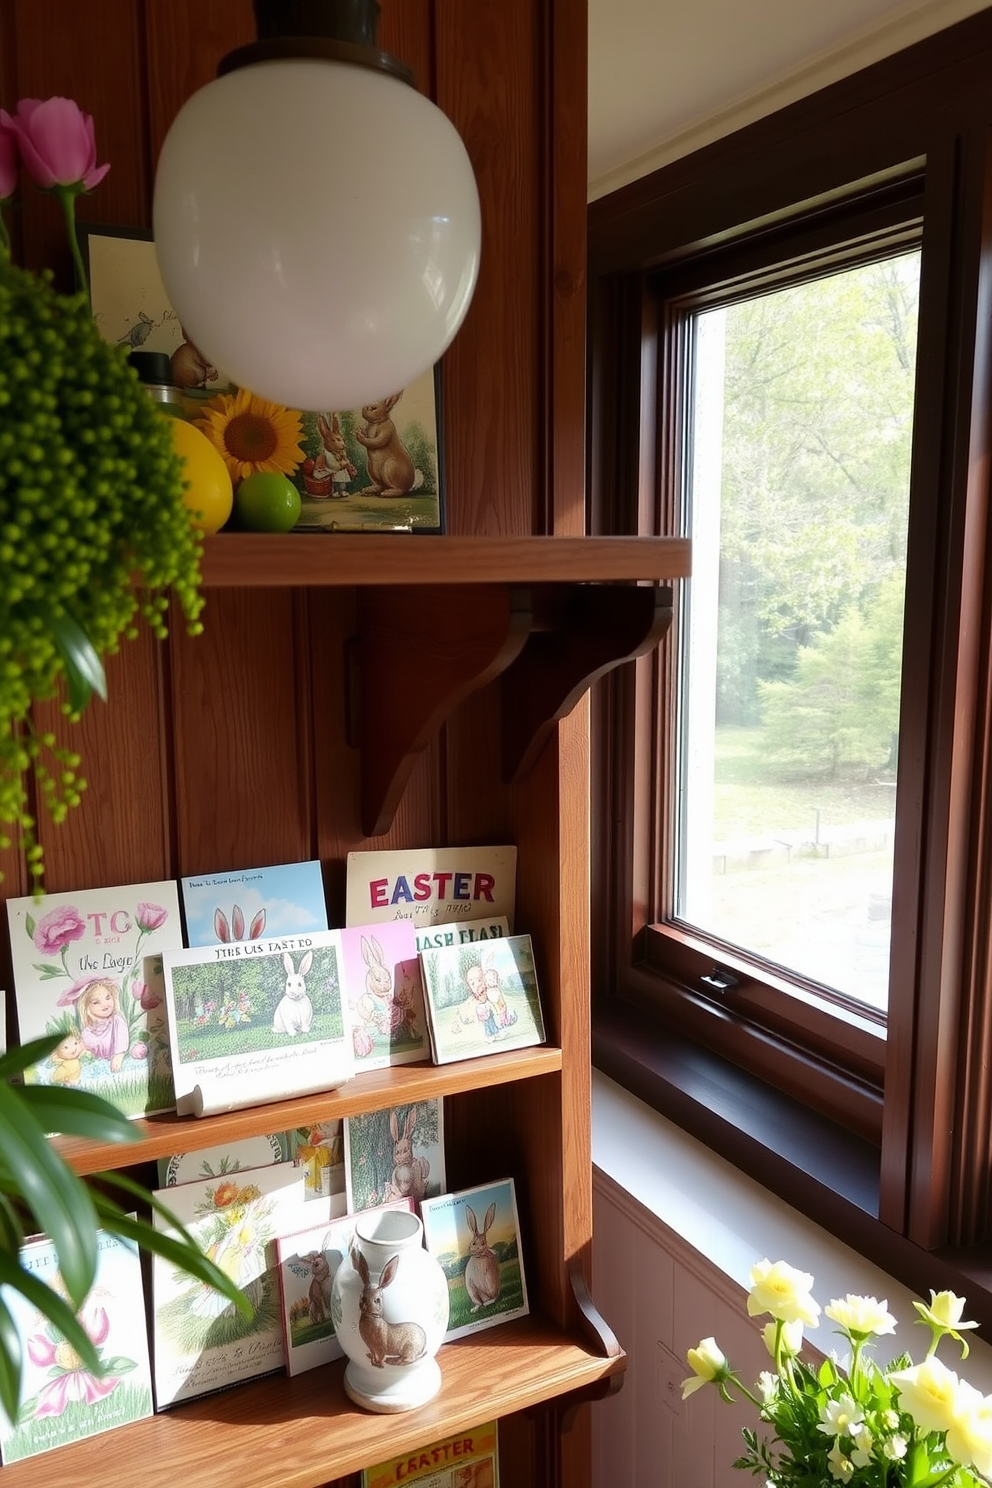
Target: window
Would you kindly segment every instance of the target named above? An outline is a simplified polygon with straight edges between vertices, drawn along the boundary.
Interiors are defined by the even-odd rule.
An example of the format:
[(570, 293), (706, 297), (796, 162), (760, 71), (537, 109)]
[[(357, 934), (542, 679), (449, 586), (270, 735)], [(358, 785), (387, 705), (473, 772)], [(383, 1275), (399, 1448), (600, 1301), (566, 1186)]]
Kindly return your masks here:
[(684, 590), (676, 700), (675, 821), (671, 840), (674, 922), (713, 941), (717, 960), (721, 942), (797, 982), (815, 984), (837, 1002), (883, 1014), (887, 1005), (900, 684), (920, 253), (915, 249), (711, 306), (688, 303), (678, 311), (685, 319), (687, 409), (680, 526), (693, 540), (693, 580)]
[(681, 590), (670, 636), (658, 652), (600, 683), (594, 707), (594, 1058), (598, 1065), (787, 1197), (918, 1286), (932, 1284), (919, 1257), (937, 1248), (963, 1266), (968, 1248), (990, 1241), (992, 969), (992, 695), (986, 542), (992, 389), (992, 101), (982, 75), (992, 62), (992, 14), (988, 11), (605, 198), (590, 207), (590, 523), (595, 532), (692, 533), (694, 577)]

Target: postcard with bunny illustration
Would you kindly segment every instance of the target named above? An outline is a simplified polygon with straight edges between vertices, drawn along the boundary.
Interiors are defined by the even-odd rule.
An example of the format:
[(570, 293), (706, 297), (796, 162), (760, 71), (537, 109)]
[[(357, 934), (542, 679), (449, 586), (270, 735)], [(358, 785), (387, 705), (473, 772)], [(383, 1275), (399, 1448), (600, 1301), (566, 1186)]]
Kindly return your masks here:
[(508, 918), (504, 915), (463, 922), (432, 925), (416, 929), (416, 944), (418, 955), (423, 951), (507, 937), (510, 933)]
[(346, 1003), (342, 989), (340, 932), (325, 930), (301, 936), (223, 944), (168, 953), (163, 958), (177, 1108), (180, 1114), (204, 1115), (330, 1089), (350, 1078), (354, 1071)]
[[(287, 1373), (294, 1375), (344, 1356), (336, 1336), (331, 1307), (331, 1287), (335, 1272), (351, 1252), (357, 1215), (347, 1215), (328, 1223), (322, 1223), (276, 1239), (283, 1333)], [(412, 1199), (394, 1199), (379, 1208), (413, 1210)]]
[(443, 1138), (443, 1105), (440, 1097), (344, 1118), (344, 1146), (347, 1206), (350, 1213), (372, 1208), (397, 1198), (411, 1198), (418, 1207), (427, 1197), (443, 1193), (445, 1185)]
[(405, 388), (354, 410), (303, 411), (300, 415), (300, 445), (305, 459), (290, 477), (301, 495), (301, 511), (296, 528), (320, 531), (402, 531), (433, 533), (443, 531), (443, 495), (439, 432), (438, 368), (429, 369)]
[(175, 1102), (167, 1026), (157, 958), (165, 949), (182, 946), (178, 890), (173, 880), (74, 892), (50, 892), (39, 903), (31, 895), (7, 900), (16, 1007), (22, 1044), (45, 1035), (61, 1035), (53, 1054), (26, 1072), (28, 1083), (72, 1085), (98, 1093), (131, 1118), (171, 1109)]
[(510, 1178), (425, 1200), (420, 1209), (427, 1248), (441, 1265), (449, 1283), (449, 1324), (446, 1341), (528, 1314), (529, 1308), (520, 1239), (514, 1181)]
[(423, 951), (421, 958), (435, 1062), (441, 1064), (504, 1050), (534, 1046), (545, 1042), (545, 1032), (530, 935), (519, 935)]
[(428, 1444), (363, 1470), (361, 1488), (499, 1488), (498, 1451), (498, 1427), (494, 1420)]
[(356, 1071), (398, 1065), (430, 1057), (430, 1046), (414, 927), (407, 919), (376, 925), (350, 927), (341, 931), (344, 975)]
[[(3, 1286), (0, 1295), (20, 1340), (24, 1373), (19, 1414), (12, 1424), (0, 1410), (0, 1460), (8, 1464), (152, 1415), (151, 1380), (140, 1255), (135, 1244), (105, 1231), (99, 1231), (95, 1281), (77, 1317), (96, 1348), (104, 1373), (93, 1375), (38, 1308), (13, 1287)], [(21, 1248), (20, 1262), (35, 1278), (56, 1290), (63, 1290), (54, 1245), (47, 1238), (35, 1237)]]
[(321, 867), (318, 860), (183, 877), (179, 882), (189, 947), (276, 938), (286, 935), (300, 935), (328, 928)]
[(352, 926), (402, 919), (411, 920), (416, 927), (506, 916), (512, 928), (514, 910), (517, 851), (515, 846), (407, 849), (349, 853), (347, 860), (346, 924)]
[[(303, 1197), (304, 1175), (290, 1164), (276, 1164), (205, 1182), (193, 1182), (159, 1191), (157, 1195), (221, 1270), (238, 1285), (250, 1305), (245, 1316), (219, 1293), (157, 1256), (152, 1261), (153, 1355), (156, 1408), (161, 1409), (282, 1368), (285, 1361), (275, 1239), (319, 1221), (330, 1222), (330, 1205), (317, 1215)], [(170, 1233), (168, 1222), (154, 1210), (155, 1227)]]

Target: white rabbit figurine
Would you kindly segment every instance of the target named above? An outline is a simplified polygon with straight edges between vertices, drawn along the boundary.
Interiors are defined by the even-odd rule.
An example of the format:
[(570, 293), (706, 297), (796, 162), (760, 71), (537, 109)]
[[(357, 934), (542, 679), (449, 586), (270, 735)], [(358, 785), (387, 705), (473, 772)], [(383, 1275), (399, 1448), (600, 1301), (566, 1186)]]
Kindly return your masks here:
[(284, 993), (276, 1008), (272, 1026), (273, 1031), (293, 1036), (309, 1032), (313, 1019), (313, 1007), (306, 993), (305, 978), (313, 963), (313, 951), (307, 951), (302, 958), (298, 972), (289, 953), (284, 953), (283, 962), (286, 973), (286, 981)]

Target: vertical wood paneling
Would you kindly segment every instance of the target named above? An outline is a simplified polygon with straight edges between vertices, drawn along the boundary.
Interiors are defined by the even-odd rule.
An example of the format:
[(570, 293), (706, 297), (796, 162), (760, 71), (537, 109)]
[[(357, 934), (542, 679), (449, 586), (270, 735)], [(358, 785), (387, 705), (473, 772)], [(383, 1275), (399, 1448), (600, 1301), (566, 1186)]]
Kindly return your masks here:
[(56, 703), (36, 709), (38, 727), (51, 729), (63, 745), (82, 755), (80, 772), (89, 783), (79, 807), (71, 810), (62, 826), (54, 827), (43, 812), (39, 817), (39, 837), (45, 847), (47, 888), (72, 890), (154, 880), (172, 874), (164, 745), (159, 644), (144, 626), (135, 641), (124, 642), (120, 654), (106, 658), (108, 702), (94, 699), (74, 726), (64, 719)]
[[(353, 592), (208, 591), (204, 636), (190, 640), (178, 620), (166, 649), (143, 637), (110, 663), (111, 703), (90, 710), (79, 730), (91, 792), (66, 826), (45, 834), (53, 890), (320, 857), (331, 923), (343, 922), (345, 855), (363, 848), (514, 841), (520, 848), (517, 929), (534, 932), (551, 1038), (568, 1046), (563, 1074), (458, 1097), (446, 1112), (451, 1186), (519, 1174), (522, 1225), (534, 1306), (566, 1320), (570, 1307), (563, 1262), (587, 1249), (589, 1235), (586, 710), (557, 730), (562, 756), (551, 743), (525, 786), (501, 785), (498, 686), (470, 697), (419, 759), (389, 832), (369, 842), (359, 826), (360, 750), (348, 741), (345, 642), (355, 632)], [(442, 362), (442, 400), (449, 530), (485, 534), (581, 530), (584, 286), (584, 6), (510, 0), (496, 8), (464, 0), (384, 0), (378, 43), (413, 66), (418, 85), (449, 114), (465, 141), (479, 181), (483, 215), (482, 277), (467, 322)], [(0, 102), (64, 92), (94, 114), (100, 151), (113, 170), (80, 213), (92, 221), (148, 226), (153, 168), (164, 134), (185, 98), (213, 77), (220, 56), (254, 37), (251, 0), (0, 0)], [(516, 1417), (503, 1427), (506, 1472), (516, 1488), (549, 1488), (560, 1467), (553, 1410)], [(34, 193), (25, 204), (25, 241), (32, 264), (64, 263), (61, 226), (51, 203)], [(23, 891), (19, 860), (13, 855), (4, 892)], [(577, 799), (560, 810), (562, 787)], [(586, 1462), (573, 1451), (579, 1484)]]
[(433, 0), (381, 0), (381, 10), (376, 42), (380, 50), (395, 56), (407, 64), (413, 71), (417, 88), (428, 97), (435, 97), (435, 87), (432, 46)]
[(178, 855), (184, 874), (303, 860), (312, 856), (308, 683), (305, 655), (297, 658), (297, 618), (292, 591), (212, 591), (204, 616), (205, 633), (193, 640), (180, 636), (173, 647), (172, 699)]
[(542, 158), (547, 175), (543, 195), (550, 211), (546, 370), (542, 382), (548, 401), (548, 465), (546, 481), (547, 505), (542, 528), (560, 534), (581, 534), (585, 530), (586, 278), (586, 207), (584, 196), (575, 190), (575, 182), (586, 178), (587, 160), (587, 0), (555, 0), (546, 10), (549, 34), (546, 43), (549, 77), (546, 85), (548, 142)]
[(256, 34), (251, 0), (143, 0), (146, 21), (148, 88), (147, 106), (150, 156), (153, 162), (157, 160), (163, 139), (176, 114), (186, 99), (216, 76), (217, 63), (226, 53), (253, 40)]
[[(142, 97), (140, 13), (133, 0), (102, 0), (96, 3), (66, 4), (64, 0), (4, 0), (12, 12), (15, 44), (14, 76), (16, 96), (1, 101), (11, 109), (20, 97), (45, 98), (57, 95), (73, 98), (94, 120), (99, 162), (111, 162), (111, 170), (93, 194), (77, 199), (77, 219), (112, 224), (143, 223), (148, 190)], [(30, 267), (51, 266), (63, 288), (72, 288), (70, 261), (58, 203), (26, 183), (22, 190), (24, 262)], [(94, 27), (99, 27), (99, 44), (94, 43)]]
[(448, 526), (451, 533), (518, 534), (533, 531), (533, 504), (538, 475), (538, 450), (549, 431), (539, 426), (541, 404), (537, 385), (539, 350), (537, 259), (540, 225), (538, 203), (539, 170), (533, 141), (538, 137), (539, 98), (536, 83), (535, 40), (537, 0), (517, 0), (496, 6), (467, 4), (462, 0), (437, 0), (437, 101), (461, 132), (476, 174), (482, 205), (482, 246), (479, 284), (466, 320), (443, 361), (444, 412), (449, 470)]

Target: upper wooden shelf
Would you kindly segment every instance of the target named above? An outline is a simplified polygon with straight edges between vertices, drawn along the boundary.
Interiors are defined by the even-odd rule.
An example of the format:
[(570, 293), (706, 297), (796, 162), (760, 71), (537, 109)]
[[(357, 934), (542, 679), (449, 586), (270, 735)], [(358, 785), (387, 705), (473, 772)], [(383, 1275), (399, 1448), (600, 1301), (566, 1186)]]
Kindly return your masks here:
[(649, 537), (492, 537), (418, 536), (411, 534), (279, 534), (217, 534), (204, 538), (202, 576), (205, 587), (282, 587), (416, 585), (453, 585), (526, 582), (665, 581), (689, 576), (691, 543), (685, 539)]
[(91, 1174), (219, 1145), (224, 1146), (260, 1131), (282, 1131), (418, 1100), (439, 1098), (484, 1085), (491, 1086), (562, 1071), (561, 1049), (545, 1046), (508, 1051), (440, 1066), (417, 1063), (361, 1073), (338, 1088), (315, 1095), (219, 1114), (208, 1118), (182, 1117), (170, 1112), (134, 1121), (135, 1142), (109, 1143), (57, 1136), (52, 1143), (79, 1174)]

